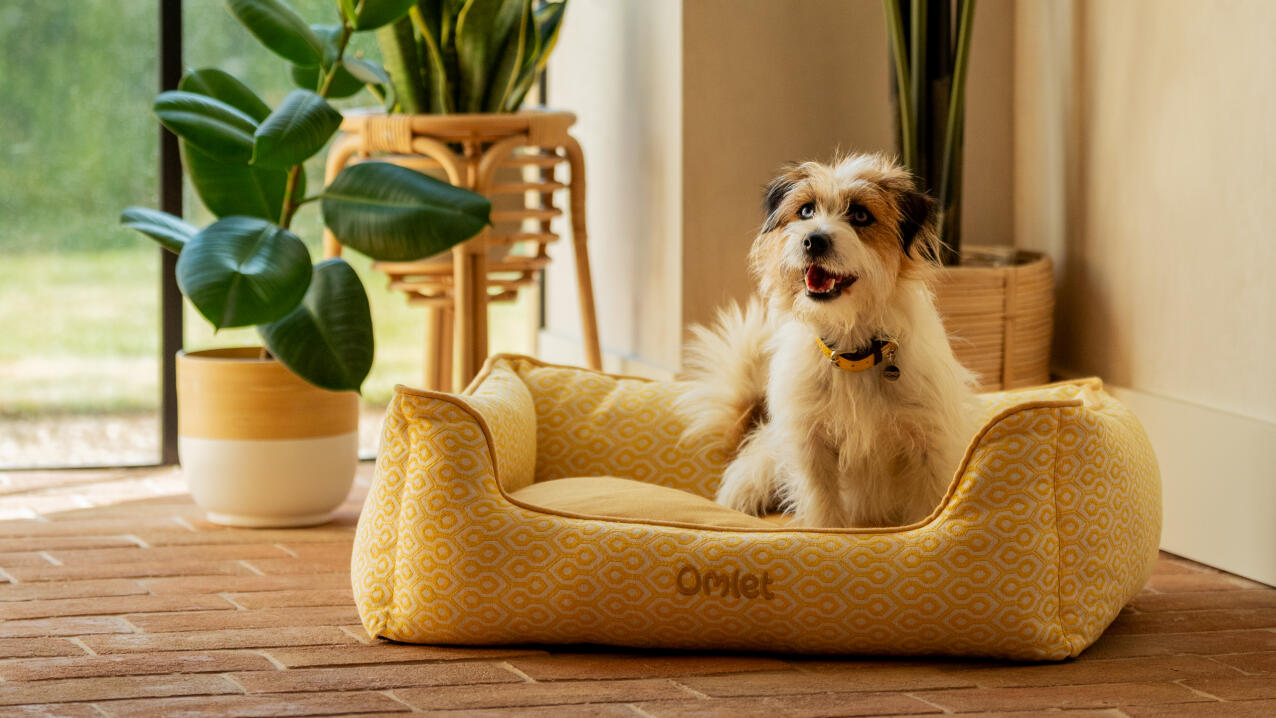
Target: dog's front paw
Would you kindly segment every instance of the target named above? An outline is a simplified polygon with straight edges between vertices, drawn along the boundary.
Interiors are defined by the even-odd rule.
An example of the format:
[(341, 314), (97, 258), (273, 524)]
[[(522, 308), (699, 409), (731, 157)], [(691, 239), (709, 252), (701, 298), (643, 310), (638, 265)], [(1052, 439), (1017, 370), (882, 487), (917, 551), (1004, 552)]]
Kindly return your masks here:
[(800, 508), (795, 511), (794, 525), (812, 528), (848, 528), (853, 525), (848, 516), (837, 507), (820, 505)]
[(760, 515), (765, 509), (767, 501), (767, 495), (759, 490), (756, 484), (751, 485), (744, 482), (734, 482), (724, 481), (716, 496), (716, 502), (724, 507), (752, 515)]
[(771, 484), (758, 474), (736, 470), (734, 465), (729, 467), (716, 494), (716, 502), (725, 507), (755, 516), (763, 514), (771, 502), (772, 489)]

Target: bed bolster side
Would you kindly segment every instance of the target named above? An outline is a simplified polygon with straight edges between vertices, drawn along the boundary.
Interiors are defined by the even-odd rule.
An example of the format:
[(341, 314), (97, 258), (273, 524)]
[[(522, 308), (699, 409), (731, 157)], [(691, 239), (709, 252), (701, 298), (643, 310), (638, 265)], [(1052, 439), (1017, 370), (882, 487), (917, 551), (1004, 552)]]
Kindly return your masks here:
[(1060, 543), (1060, 618), (1070, 645), (1070, 655), (1076, 656), (1095, 641), (1146, 582), (1157, 559), (1161, 527), (1161, 488), (1159, 470), (1152, 447), (1140, 423), (1128, 408), (1100, 389), (1081, 407), (1065, 410), (1059, 438), (1056, 489)]
[[(387, 410), (374, 479), (358, 523), (352, 557), (352, 584), (360, 617), (370, 636), (413, 641), (426, 640), (418, 628), (430, 622), (432, 576), (448, 565), (448, 527), (463, 519), (456, 509), (481, 497), (499, 496), (494, 467), (491, 436), (480, 415), (461, 398), (445, 394), (413, 391), (399, 387)], [(468, 499), (457, 492), (473, 493)]]

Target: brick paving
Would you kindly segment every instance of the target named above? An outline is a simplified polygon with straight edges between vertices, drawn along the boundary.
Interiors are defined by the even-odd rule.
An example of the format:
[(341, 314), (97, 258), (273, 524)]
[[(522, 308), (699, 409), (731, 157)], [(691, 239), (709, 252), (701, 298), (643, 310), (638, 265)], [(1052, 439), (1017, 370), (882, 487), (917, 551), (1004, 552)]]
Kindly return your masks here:
[(896, 716), (959, 713), (969, 716), (1015, 716), (1062, 710), (1068, 718), (1155, 718), (1276, 716), (1276, 590), (1166, 554), (1152, 579), (1099, 642), (1077, 660), (1054, 664), (945, 660), (837, 658), (633, 651), (615, 648), (514, 646), (477, 649), (392, 644), (369, 639), (358, 624), (347, 576), (352, 533), (370, 469), (365, 466), (350, 500), (328, 526), (297, 530), (238, 530), (210, 525), (185, 493), (180, 472), (175, 469), (0, 473), (0, 716), (373, 716), (414, 715), (623, 716)]

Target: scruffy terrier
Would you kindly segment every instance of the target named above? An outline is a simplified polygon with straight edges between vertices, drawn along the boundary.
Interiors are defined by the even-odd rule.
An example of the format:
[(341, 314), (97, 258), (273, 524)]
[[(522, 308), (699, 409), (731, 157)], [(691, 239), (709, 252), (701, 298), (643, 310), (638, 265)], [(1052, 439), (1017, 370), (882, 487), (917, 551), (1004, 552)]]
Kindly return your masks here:
[(722, 312), (714, 328), (696, 327), (685, 361), (691, 387), (677, 402), (688, 424), (683, 436), (720, 435), (733, 456), (716, 497), (719, 504), (755, 515), (778, 509), (794, 515), (794, 524), (812, 527), (872, 527), (905, 525), (925, 518), (943, 497), (971, 434), (972, 376), (955, 359), (928, 286), (939, 248), (935, 202), (916, 189), (912, 175), (889, 159), (878, 155), (852, 155), (828, 164), (808, 162), (792, 166), (768, 185), (765, 201), (767, 216), (749, 256), (762, 301), (755, 299), (743, 310), (733, 305)]

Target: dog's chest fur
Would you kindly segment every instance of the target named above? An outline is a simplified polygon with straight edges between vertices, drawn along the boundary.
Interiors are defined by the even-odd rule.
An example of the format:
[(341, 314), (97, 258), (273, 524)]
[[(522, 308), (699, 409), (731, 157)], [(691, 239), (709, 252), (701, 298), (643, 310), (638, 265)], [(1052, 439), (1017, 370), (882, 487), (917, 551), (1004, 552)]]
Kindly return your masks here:
[(856, 525), (899, 524), (926, 514), (950, 477), (934, 471), (937, 454), (950, 460), (954, 451), (947, 424), (949, 399), (943, 389), (954, 382), (942, 374), (950, 369), (927, 349), (928, 338), (912, 334), (913, 343), (902, 340), (895, 359), (902, 372), (897, 382), (884, 379), (880, 365), (856, 373), (835, 367), (818, 349), (811, 328), (797, 321), (786, 321), (777, 329), (772, 348), (767, 404), (774, 421), (784, 426), (790, 451), (812, 452), (813, 464), (824, 469), (821, 479), (835, 482), (848, 518)]

